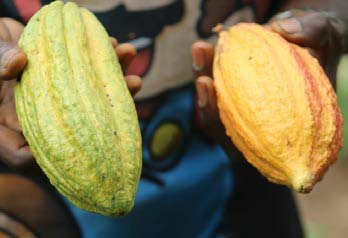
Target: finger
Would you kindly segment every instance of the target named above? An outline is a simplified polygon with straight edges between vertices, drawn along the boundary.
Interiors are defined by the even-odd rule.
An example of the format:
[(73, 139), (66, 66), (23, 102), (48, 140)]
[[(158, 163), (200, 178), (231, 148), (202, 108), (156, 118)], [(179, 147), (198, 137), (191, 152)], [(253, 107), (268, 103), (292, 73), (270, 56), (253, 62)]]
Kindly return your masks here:
[(0, 33), (1, 31), (0, 37), (0, 41), (9, 42), (11, 42), (12, 41), (10, 31), (7, 25), (7, 23), (6, 25), (2, 19), (0, 19)]
[(322, 12), (308, 12), (305, 14), (297, 15), (284, 20), (275, 21), (271, 23), (272, 29), (280, 34), (289, 41), (307, 48), (311, 48), (310, 53), (318, 58), (319, 61), (332, 82), (334, 86), (338, 61), (340, 53), (343, 48), (340, 31), (336, 28), (333, 25), (326, 14)]
[(118, 57), (122, 68), (123, 72), (127, 72), (126, 71), (129, 65), (133, 59), (136, 55), (136, 50), (134, 46), (130, 44), (126, 43), (125, 43), (117, 46), (116, 51)]
[(217, 98), (214, 84), (212, 79), (210, 79), (206, 84), (208, 95), (209, 114), (211, 119), (215, 122), (215, 121), (219, 120), (219, 117), (217, 103)]
[(116, 38), (112, 37), (110, 37), (111, 42), (114, 49), (116, 49), (118, 44), (118, 42)]
[(8, 166), (16, 168), (21, 168), (33, 163), (34, 159), (32, 154), (27, 143), (24, 138), (21, 134), (10, 129), (0, 125), (0, 157)]
[[(2, 20), (3, 28), (7, 28), (8, 39), (11, 39), (7, 41), (9, 41), (13, 42), (17, 42), (19, 39), (23, 31), (24, 27), (21, 23), (17, 21), (10, 18), (2, 18)], [(3, 41), (6, 41), (6, 40), (3, 39)]]
[(214, 49), (213, 45), (207, 42), (206, 42), (201, 41), (194, 43), (191, 48), (192, 66), (194, 73), (196, 77), (205, 75), (211, 77), (212, 75), (212, 69), (214, 54)]
[(196, 81), (196, 88), (198, 99), (198, 105), (200, 112), (200, 116), (202, 121), (206, 126), (214, 122), (218, 121), (218, 116), (219, 118), (218, 112), (216, 96), (215, 89), (212, 78), (211, 78), (207, 76), (200, 76)]
[(26, 64), (27, 60), (25, 55), (23, 51), (17, 46), (11, 43), (4, 42), (0, 42), (0, 80), (10, 80), (17, 77), (17, 76), (24, 68)]
[(125, 77), (125, 80), (128, 88), (132, 95), (133, 96), (135, 96), (136, 93), (140, 91), (142, 85), (141, 78), (139, 76), (133, 75), (129, 75)]
[(1, 104), (6, 104), (14, 100), (14, 88), (17, 83), (16, 80), (7, 80), (9, 81), (0, 82), (0, 86), (1, 90), (0, 91), (0, 100)]
[(311, 10), (307, 9), (308, 10), (300, 9), (292, 9), (290, 10), (284, 11), (277, 14), (270, 18), (269, 23), (275, 21), (279, 20), (283, 20), (291, 18), (297, 16), (302, 16), (308, 14), (308, 12), (315, 12), (315, 10)]
[(319, 12), (314, 12), (303, 15), (291, 17), (283, 20), (277, 20), (273, 21), (270, 25), (272, 30), (282, 35), (286, 39), (293, 43), (303, 46), (313, 48), (319, 48), (325, 45), (330, 37), (332, 37), (331, 33), (332, 29), (328, 20), (325, 15)]
[(17, 132), (21, 133), (21, 130), (17, 115), (15, 109), (14, 101), (11, 101), (6, 104), (1, 106), (0, 109), (0, 124), (8, 128)]

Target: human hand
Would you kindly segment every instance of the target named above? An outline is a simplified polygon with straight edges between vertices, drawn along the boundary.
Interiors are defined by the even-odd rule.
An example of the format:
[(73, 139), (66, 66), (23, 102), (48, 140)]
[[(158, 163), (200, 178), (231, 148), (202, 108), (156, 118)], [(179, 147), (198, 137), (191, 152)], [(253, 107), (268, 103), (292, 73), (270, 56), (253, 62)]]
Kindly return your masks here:
[[(346, 48), (344, 44), (346, 41), (346, 30), (344, 26), (327, 14), (322, 12), (306, 11), (295, 11), (291, 14), (287, 12), (276, 15), (265, 27), (280, 34), (290, 42), (297, 44), (308, 49), (311, 54), (316, 57), (326, 72), (335, 87), (336, 73), (339, 57)], [(212, 74), (212, 67), (214, 55), (214, 49), (212, 44), (205, 42), (197, 42), (192, 45), (191, 51), (192, 61), (192, 65), (196, 78), (197, 103), (201, 127), (204, 132), (221, 145), (230, 156), (235, 154), (235, 150), (229, 138), (226, 136), (224, 128), (220, 120), (218, 112), (216, 96)]]
[(230, 158), (240, 157), (240, 154), (231, 142), (230, 138), (226, 135), (224, 127), (220, 119), (217, 103), (216, 93), (213, 80), (212, 70), (214, 55), (214, 48), (212, 44), (202, 41), (194, 43), (191, 48), (192, 66), (196, 79), (195, 84), (197, 96), (196, 107), (197, 105), (198, 111), (199, 127), (205, 135), (221, 145)]
[(15, 108), (13, 90), (16, 83), (15, 79), (25, 66), (26, 64), (26, 56), (16, 44), (23, 29), (23, 26), (19, 23), (13, 20), (9, 19), (0, 18), (0, 160), (11, 167), (22, 167), (29, 164), (33, 159), (31, 152), (21, 132)]
[(308, 10), (290, 10), (278, 14), (273, 17), (266, 26), (268, 28), (273, 31), (278, 33), (288, 41), (306, 48), (313, 56), (317, 58), (319, 62), (325, 71), (331, 82), (334, 87), (336, 86), (336, 74), (339, 61), (341, 54), (347, 50), (347, 24), (338, 18), (332, 13), (320, 11)]
[[(0, 19), (0, 160), (6, 164), (6, 165), (15, 169), (20, 169), (35, 164), (35, 160), (23, 135), (19, 124), (15, 108), (14, 89), (16, 83), (16, 79), (26, 65), (26, 57), (24, 52), (16, 45), (23, 28), (19, 23), (9, 19)], [(128, 44), (118, 44), (115, 38), (111, 38), (112, 44), (119, 59), (124, 72), (136, 54), (136, 51), (134, 47)], [(127, 85), (132, 95), (134, 95), (141, 89), (141, 79), (137, 76), (130, 75), (125, 77)]]

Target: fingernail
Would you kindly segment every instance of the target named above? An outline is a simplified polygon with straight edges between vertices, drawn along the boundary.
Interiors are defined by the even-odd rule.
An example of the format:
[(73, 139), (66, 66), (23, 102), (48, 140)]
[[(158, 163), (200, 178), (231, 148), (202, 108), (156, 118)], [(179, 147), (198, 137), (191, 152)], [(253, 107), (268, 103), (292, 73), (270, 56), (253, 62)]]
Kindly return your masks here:
[(192, 64), (193, 70), (198, 72), (202, 70), (205, 66), (205, 58), (204, 53), (202, 49), (198, 48), (198, 49), (193, 51), (192, 58), (193, 62)]
[(197, 102), (200, 109), (205, 108), (207, 104), (208, 100), (208, 93), (206, 87), (202, 83), (198, 83), (197, 86), (198, 102)]
[(278, 26), (285, 32), (289, 34), (294, 34), (302, 31), (302, 26), (300, 22), (295, 18), (292, 18), (288, 19), (280, 21), (277, 22)]
[(287, 19), (291, 17), (292, 17), (293, 14), (292, 11), (286, 11), (282, 12), (275, 16), (276, 19), (281, 20)]

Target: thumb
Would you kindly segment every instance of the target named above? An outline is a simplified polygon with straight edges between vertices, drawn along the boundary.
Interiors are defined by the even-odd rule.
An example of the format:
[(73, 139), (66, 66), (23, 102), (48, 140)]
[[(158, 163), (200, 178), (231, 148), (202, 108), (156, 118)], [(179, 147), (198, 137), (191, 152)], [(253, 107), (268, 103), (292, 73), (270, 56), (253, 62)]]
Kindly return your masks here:
[[(300, 15), (293, 15), (288, 18), (283, 19), (279, 16), (277, 20), (272, 21), (270, 25), (272, 30), (282, 35), (286, 39), (293, 43), (306, 47), (318, 49), (326, 45), (331, 41), (335, 43), (336, 48), (342, 48), (341, 43), (341, 32), (342, 30), (339, 23), (334, 23), (333, 17), (329, 16), (329, 13), (321, 12), (307, 12)], [(338, 18), (337, 21), (341, 21)]]
[(7, 42), (0, 42), (0, 80), (10, 80), (16, 78), (18, 75), (24, 68), (27, 62), (27, 61), (26, 57), (24, 53), (16, 44)]

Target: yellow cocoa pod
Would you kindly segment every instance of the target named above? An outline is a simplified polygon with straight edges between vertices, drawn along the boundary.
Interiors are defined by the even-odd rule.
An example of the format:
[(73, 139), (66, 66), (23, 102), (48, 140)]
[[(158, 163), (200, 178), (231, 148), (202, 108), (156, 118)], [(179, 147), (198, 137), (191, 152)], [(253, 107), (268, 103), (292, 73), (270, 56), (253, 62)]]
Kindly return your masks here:
[(225, 127), (227, 134), (249, 162), (254, 166), (270, 181), (288, 186), (299, 192), (305, 193), (311, 191), (313, 187), (322, 177), (332, 163), (337, 159), (338, 153), (342, 145), (342, 116), (338, 107), (336, 95), (333, 88), (318, 61), (305, 50), (284, 40), (281, 36), (259, 25), (252, 23), (240, 23), (225, 31), (220, 32), (215, 54), (213, 70), (220, 117)]
[(132, 209), (141, 171), (141, 137), (134, 102), (127, 87), (116, 55), (107, 32), (91, 12), (72, 3), (65, 4), (58, 0), (44, 7), (34, 15), (26, 27), (18, 43), (27, 55), (28, 63), (15, 90), (16, 108), (23, 133), (38, 163), (54, 186), (74, 204), (82, 209), (106, 215), (115, 216), (125, 215)]

